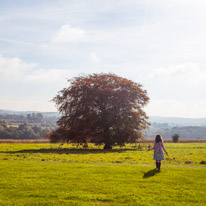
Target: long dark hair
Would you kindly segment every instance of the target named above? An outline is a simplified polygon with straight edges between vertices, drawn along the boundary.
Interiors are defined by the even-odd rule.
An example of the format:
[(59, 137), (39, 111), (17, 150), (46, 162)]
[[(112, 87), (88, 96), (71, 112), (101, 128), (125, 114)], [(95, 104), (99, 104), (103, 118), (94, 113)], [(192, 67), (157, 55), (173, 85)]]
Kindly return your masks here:
[(163, 137), (162, 139), (161, 135), (157, 134), (159, 135), (156, 135), (155, 141), (156, 143), (163, 142)]

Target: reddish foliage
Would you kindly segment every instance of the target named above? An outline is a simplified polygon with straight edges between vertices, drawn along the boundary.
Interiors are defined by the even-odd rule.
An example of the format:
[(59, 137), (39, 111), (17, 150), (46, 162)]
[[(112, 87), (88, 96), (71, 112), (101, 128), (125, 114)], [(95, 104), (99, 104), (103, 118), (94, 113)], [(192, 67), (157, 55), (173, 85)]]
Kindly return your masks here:
[(150, 124), (146, 120), (147, 118), (146, 113), (141, 109), (146, 105), (149, 100), (146, 91), (142, 89), (142, 85), (139, 84), (125, 78), (119, 77), (113, 74), (93, 74), (93, 75), (77, 77), (71, 80), (69, 80), (70, 86), (61, 90), (57, 96), (53, 100), (56, 104), (59, 111), (62, 115), (58, 122), (58, 128), (50, 136), (51, 142), (71, 142), (86, 143), (89, 141), (98, 144), (104, 143), (106, 148), (111, 148), (111, 145), (116, 144), (122, 145), (126, 142), (135, 142), (135, 140), (142, 137), (142, 132), (140, 131)]

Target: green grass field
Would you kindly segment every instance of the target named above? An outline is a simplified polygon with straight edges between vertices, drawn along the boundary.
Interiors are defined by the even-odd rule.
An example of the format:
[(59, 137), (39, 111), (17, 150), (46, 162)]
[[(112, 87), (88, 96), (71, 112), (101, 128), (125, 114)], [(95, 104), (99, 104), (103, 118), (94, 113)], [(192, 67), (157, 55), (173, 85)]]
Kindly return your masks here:
[(8, 144), (2, 143), (0, 147), (0, 205), (95, 205), (172, 205), (206, 205), (206, 143), (165, 143), (165, 146), (170, 156), (164, 161), (160, 173), (155, 170), (154, 161), (152, 160), (153, 152), (147, 152), (148, 144), (127, 145), (126, 147), (120, 148), (116, 147), (111, 151), (105, 151), (90, 144), (88, 149), (79, 148), (77, 149), (71, 145), (43, 144)]

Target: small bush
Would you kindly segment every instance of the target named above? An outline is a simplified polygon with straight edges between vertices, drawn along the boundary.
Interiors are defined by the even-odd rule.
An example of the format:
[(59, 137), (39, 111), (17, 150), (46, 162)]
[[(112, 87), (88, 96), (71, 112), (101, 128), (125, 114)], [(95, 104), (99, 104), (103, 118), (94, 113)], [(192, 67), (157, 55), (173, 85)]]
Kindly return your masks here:
[(191, 164), (193, 162), (191, 160), (187, 160), (186, 162), (185, 160), (185, 164)]
[(172, 140), (175, 144), (176, 143), (179, 141), (179, 135), (178, 134), (174, 134), (173, 136), (172, 134)]
[(203, 160), (199, 163), (202, 164), (206, 164), (206, 161)]

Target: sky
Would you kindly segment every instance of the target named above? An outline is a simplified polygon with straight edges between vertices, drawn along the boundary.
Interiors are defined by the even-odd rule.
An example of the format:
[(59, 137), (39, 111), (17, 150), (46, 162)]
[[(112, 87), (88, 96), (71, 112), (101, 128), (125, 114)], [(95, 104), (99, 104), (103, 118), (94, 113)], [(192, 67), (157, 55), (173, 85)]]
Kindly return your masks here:
[(206, 1), (198, 0), (118, 0), (23, 0), (0, 0), (0, 109), (5, 109), (21, 111), (57, 111), (55, 105), (51, 100), (62, 89), (69, 86), (66, 80), (73, 77), (95, 73), (112, 73), (129, 79), (143, 85), (143, 89), (147, 90), (150, 102), (144, 109), (149, 116), (205, 118), (206, 116)]

